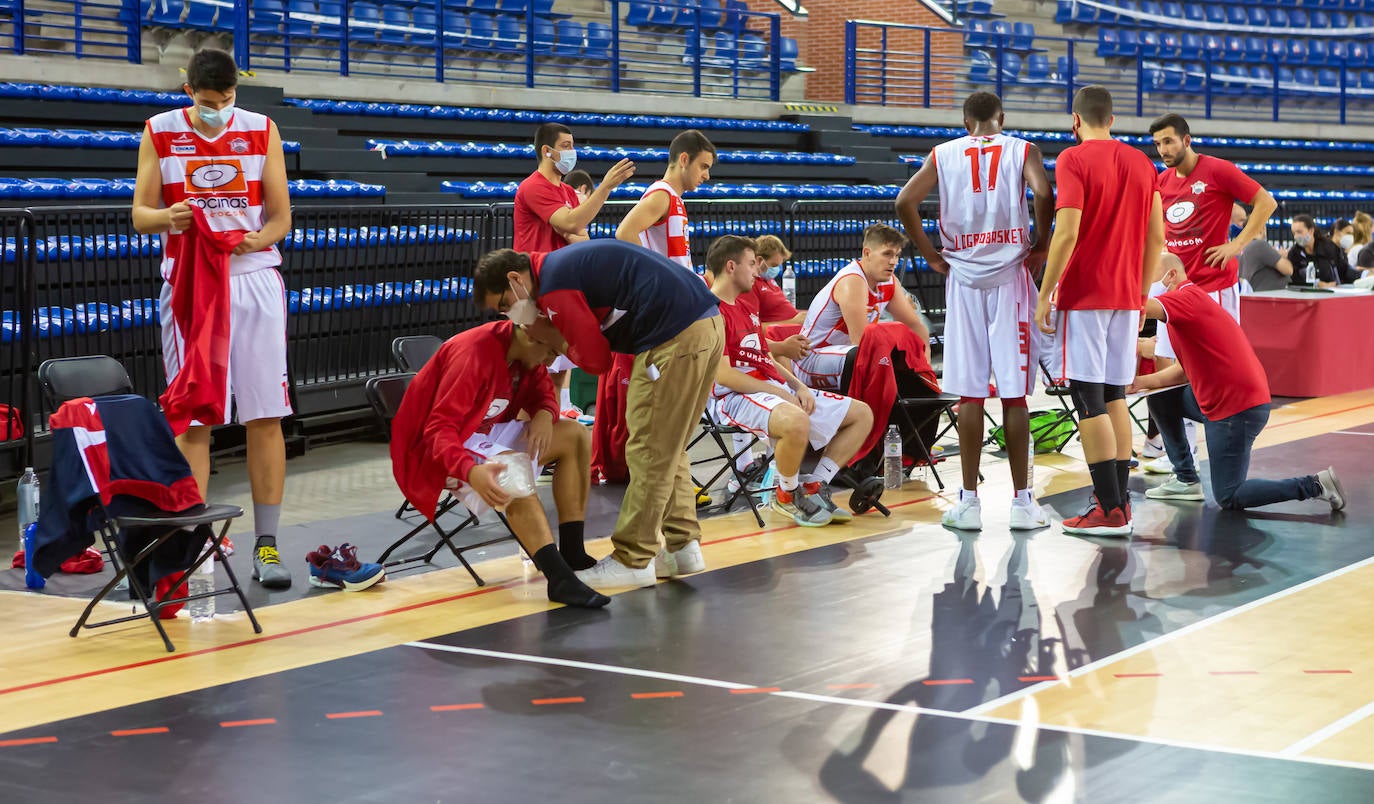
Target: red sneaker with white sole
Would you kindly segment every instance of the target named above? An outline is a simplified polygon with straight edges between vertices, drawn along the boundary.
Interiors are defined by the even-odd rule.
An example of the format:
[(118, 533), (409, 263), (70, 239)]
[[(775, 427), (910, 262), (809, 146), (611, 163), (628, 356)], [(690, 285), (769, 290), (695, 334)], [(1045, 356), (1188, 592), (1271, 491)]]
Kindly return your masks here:
[(1115, 508), (1108, 512), (1104, 511), (1100, 505), (1094, 503), (1093, 507), (1083, 514), (1063, 520), (1063, 531), (1067, 533), (1098, 536), (1129, 536), (1132, 532), (1132, 526), (1123, 508)]

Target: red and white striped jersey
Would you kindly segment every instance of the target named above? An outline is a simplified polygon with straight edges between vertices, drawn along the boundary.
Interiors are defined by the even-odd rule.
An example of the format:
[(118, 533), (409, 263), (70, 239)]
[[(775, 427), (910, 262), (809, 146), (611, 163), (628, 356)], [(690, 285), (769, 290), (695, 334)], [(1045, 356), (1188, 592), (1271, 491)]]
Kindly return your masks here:
[(939, 226), (943, 243), (943, 255), (950, 265), (952, 277), (966, 286), (985, 288), (998, 286), (1011, 280), (1023, 267), (1024, 260), (1031, 246), (1029, 207), (1026, 198), (1024, 167), (1030, 142), (999, 133), (991, 136), (966, 136), (937, 145), (931, 155), (938, 168), (940, 207)]
[[(213, 138), (207, 138), (193, 127), (187, 107), (158, 114), (148, 120), (147, 128), (159, 161), (162, 183), (162, 201), (164, 207), (183, 201), (202, 208), (212, 231), (259, 231), (265, 220), (261, 182), (269, 146), (271, 122), (266, 116), (241, 109), (235, 109), (226, 128)], [(230, 274), (243, 274), (280, 265), (281, 257), (276, 245), (258, 252), (230, 257)], [(171, 274), (176, 233), (164, 233), (161, 273), (165, 279)]]
[(661, 191), (667, 193), (669, 200), (668, 210), (663, 219), (640, 233), (640, 242), (642, 246), (667, 257), (691, 271), (695, 272), (690, 253), (690, 243), (689, 228), (684, 203), (675, 190), (666, 182), (659, 180), (650, 185), (641, 198), (647, 198), (650, 194)]
[[(812, 301), (800, 333), (808, 338), (813, 348), (825, 346), (853, 344), (840, 308), (834, 297), (836, 284), (846, 277), (857, 275), (867, 286), (867, 279), (858, 261), (852, 261), (838, 272)], [(875, 323), (895, 295), (896, 282), (895, 277), (877, 285), (876, 289), (868, 288), (866, 316), (868, 323)]]

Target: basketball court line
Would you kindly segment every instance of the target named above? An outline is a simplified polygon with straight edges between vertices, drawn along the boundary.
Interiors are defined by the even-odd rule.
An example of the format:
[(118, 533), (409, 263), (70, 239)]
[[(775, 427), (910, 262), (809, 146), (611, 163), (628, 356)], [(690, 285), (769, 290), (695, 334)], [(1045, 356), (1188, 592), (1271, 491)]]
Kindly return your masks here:
[(1191, 623), (1179, 629), (1111, 654), (1069, 671), (1066, 675), (1053, 681), (1044, 681), (988, 701), (966, 710), (965, 714), (979, 716), (1042, 691), (1178, 639), (1215, 624), (1230, 619), (1267, 604), (1293, 595), (1367, 566), (1374, 565), (1374, 557), (1370, 557), (1241, 605)]
[[(914, 705), (831, 696), (778, 689), (764, 694), (790, 699), (874, 710), (883, 710), (976, 723), (1022, 728), (1028, 726), (1034, 729), (1079, 736), (1112, 739), (1183, 749), (1227, 754), (1239, 756), (1374, 771), (1374, 764), (1296, 755), (1290, 748), (1281, 753), (1250, 750), (1185, 741), (1060, 725), (1028, 722), (976, 713), (971, 709), (961, 712), (928, 708)], [(621, 666), (416, 641), (405, 643), (405, 647), (518, 662), (556, 666), (732, 690), (759, 689), (756, 685)], [(1374, 711), (1373, 703), (1367, 709)]]
[(1317, 746), (1370, 716), (1374, 714), (1374, 701), (1332, 723), (1285, 748), (1280, 754), (1287, 756), (1297, 756)]

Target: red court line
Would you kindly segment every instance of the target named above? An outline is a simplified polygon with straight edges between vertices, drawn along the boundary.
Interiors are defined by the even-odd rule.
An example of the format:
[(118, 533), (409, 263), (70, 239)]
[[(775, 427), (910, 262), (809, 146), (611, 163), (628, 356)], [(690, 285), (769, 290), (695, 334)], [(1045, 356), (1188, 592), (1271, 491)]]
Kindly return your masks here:
[(1365, 408), (1374, 407), (1374, 404), (1364, 404), (1340, 410), (1309, 416), (1291, 421), (1280, 423), (1265, 429), (1274, 429), (1294, 424), (1363, 409)]
[(848, 690), (871, 689), (877, 686), (875, 684), (865, 683), (859, 683), (855, 684), (833, 684), (827, 685), (827, 688), (831, 690)]
[(662, 692), (632, 693), (630, 698), (638, 700), (652, 699), (673, 698), (685, 697), (683, 691), (664, 691)]
[(362, 711), (330, 713), (325, 714), (327, 719), (344, 719), (381, 716), (384, 714), (379, 710), (366, 710)]
[(440, 705), (430, 706), (430, 710), (435, 712), (456, 711), (473, 710), (484, 709), (485, 705), (481, 703), (468, 703), (464, 704)]
[(959, 685), (973, 684), (973, 680), (968, 678), (960, 679), (923, 680), (923, 685), (932, 686)]
[(14, 747), (38, 744), (54, 743), (58, 742), (58, 738), (54, 736), (47, 737), (25, 738), (0, 741), (0, 748), (9, 747)]
[(1353, 674), (1353, 671), (1348, 669), (1326, 669), (1322, 670), (1304, 670), (1304, 674)]
[(729, 689), (729, 693), (733, 695), (764, 694), (779, 692), (781, 691), (781, 687), (758, 687), (754, 688)]
[(111, 736), (120, 737), (168, 733), (169, 727), (153, 727), (149, 728), (111, 731)]
[(586, 703), (586, 698), (579, 696), (571, 697), (534, 699), (530, 700), (533, 705), (560, 705), (565, 704)]
[(1118, 673), (1113, 675), (1117, 678), (1153, 678), (1162, 677), (1163, 673)]
[(7, 694), (149, 666), (285, 638), (326, 629), (370, 620), (511, 588), (533, 582), (522, 580), (496, 586), (492, 586), (429, 601), (425, 601), (397, 608), (320, 624), (213, 647), (137, 662), (1, 689), (0, 695)]
[(256, 719), (236, 721), (227, 721), (219, 723), (222, 728), (230, 728), (254, 726), (267, 725), (273, 725), (277, 723), (277, 720), (273, 718), (264, 718), (262, 719)]
[(1018, 680), (1022, 682), (1036, 682), (1055, 681), (1059, 680), (1059, 677), (1051, 675), (1040, 675), (1038, 676), (1019, 676)]
[(1209, 671), (1209, 675), (1218, 676), (1258, 675), (1259, 675), (1259, 671), (1249, 670), (1235, 670), (1231, 671)]

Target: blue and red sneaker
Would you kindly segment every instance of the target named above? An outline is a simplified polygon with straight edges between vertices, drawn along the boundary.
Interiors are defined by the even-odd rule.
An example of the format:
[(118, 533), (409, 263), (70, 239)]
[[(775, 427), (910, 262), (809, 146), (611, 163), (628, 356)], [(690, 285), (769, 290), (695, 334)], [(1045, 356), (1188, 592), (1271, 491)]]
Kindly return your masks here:
[(322, 545), (315, 551), (306, 556), (310, 567), (310, 581), (313, 586), (343, 589), (347, 591), (360, 591), (385, 580), (385, 570), (381, 564), (359, 562), (356, 557), (356, 548), (346, 543), (332, 550), (326, 545)]

